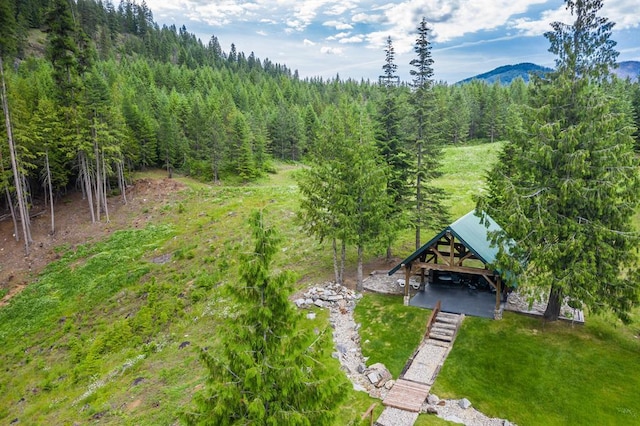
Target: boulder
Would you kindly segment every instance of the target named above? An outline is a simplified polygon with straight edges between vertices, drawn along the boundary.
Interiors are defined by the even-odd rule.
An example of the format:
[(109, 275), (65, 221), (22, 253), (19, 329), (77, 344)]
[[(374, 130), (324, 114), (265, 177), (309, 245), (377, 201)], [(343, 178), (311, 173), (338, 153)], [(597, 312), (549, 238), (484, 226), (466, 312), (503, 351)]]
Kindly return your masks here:
[(470, 401), (466, 398), (462, 398), (458, 403), (460, 407), (464, 409), (468, 409), (472, 405)]
[(440, 401), (438, 397), (436, 395), (430, 394), (429, 394), (427, 398), (427, 401), (429, 405), (436, 405)]
[(379, 388), (385, 385), (388, 381), (392, 379), (392, 375), (384, 365), (385, 364), (378, 363), (371, 365), (366, 371), (365, 369), (365, 374), (369, 377), (369, 373), (374, 373), (377, 378), (376, 382), (370, 379), (370, 380), (375, 386)]
[(375, 371), (371, 371), (371, 372), (365, 374), (371, 383), (377, 386), (377, 384), (380, 380), (380, 376)]

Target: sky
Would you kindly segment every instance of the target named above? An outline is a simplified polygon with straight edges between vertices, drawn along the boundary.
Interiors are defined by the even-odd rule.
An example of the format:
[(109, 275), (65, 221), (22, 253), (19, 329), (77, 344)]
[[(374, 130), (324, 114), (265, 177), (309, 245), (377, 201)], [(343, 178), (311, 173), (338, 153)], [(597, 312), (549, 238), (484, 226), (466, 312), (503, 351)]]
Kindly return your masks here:
[[(431, 34), (434, 80), (452, 83), (493, 69), (499, 66), (527, 62), (553, 67), (555, 57), (548, 52), (549, 44), (543, 34), (551, 29), (550, 23), (556, 21), (571, 23), (572, 19), (562, 0), (317, 0), (145, 0), (157, 23), (169, 25), (184, 26), (206, 44), (214, 34), (224, 51), (229, 52), (232, 43), (247, 56), (252, 52), (260, 59), (283, 64), (292, 70), (297, 70), (301, 78), (309, 77), (367, 79), (376, 81), (382, 73), (385, 57), (385, 40), (391, 37), (396, 56), (397, 71), (402, 81), (409, 82), (417, 27), (424, 16), (432, 30)], [(606, 0), (599, 14), (616, 23), (612, 38), (618, 43), (619, 61), (640, 60), (640, 15), (638, 0)]]

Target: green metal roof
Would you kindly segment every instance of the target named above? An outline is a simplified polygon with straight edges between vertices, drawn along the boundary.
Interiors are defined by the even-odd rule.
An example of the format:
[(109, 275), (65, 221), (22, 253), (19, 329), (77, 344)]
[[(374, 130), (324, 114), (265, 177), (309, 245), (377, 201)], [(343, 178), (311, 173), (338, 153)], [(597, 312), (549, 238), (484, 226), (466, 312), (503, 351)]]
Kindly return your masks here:
[(455, 237), (463, 243), (478, 258), (486, 264), (490, 264), (495, 262), (498, 251), (498, 247), (491, 244), (488, 233), (501, 230), (501, 228), (488, 214), (484, 213), (482, 215), (488, 226), (484, 224), (474, 210), (461, 217), (451, 224), (395, 267), (389, 271), (389, 275), (394, 274), (403, 264), (407, 264), (415, 260), (431, 246), (448, 232), (452, 233)]

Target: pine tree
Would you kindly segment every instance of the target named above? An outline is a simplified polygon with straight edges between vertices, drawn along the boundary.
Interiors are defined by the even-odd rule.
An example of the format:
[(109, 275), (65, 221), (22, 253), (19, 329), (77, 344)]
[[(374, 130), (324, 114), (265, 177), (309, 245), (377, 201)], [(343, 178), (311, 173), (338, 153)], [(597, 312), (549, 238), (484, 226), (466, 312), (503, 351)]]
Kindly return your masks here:
[(408, 226), (408, 218), (406, 212), (409, 207), (409, 201), (412, 190), (411, 185), (411, 155), (407, 147), (407, 138), (403, 131), (400, 104), (400, 89), (398, 88), (399, 78), (396, 73), (395, 55), (391, 37), (388, 37), (385, 49), (385, 64), (383, 65), (384, 75), (379, 77), (380, 84), (383, 88), (383, 95), (378, 105), (376, 119), (376, 144), (379, 152), (387, 167), (388, 173), (386, 188), (389, 204), (388, 209), (389, 215), (387, 219), (388, 228), (387, 241), (387, 261), (392, 258), (391, 245), (399, 230)]
[(447, 211), (442, 202), (445, 197), (444, 191), (434, 186), (431, 181), (441, 175), (439, 169), (442, 156), (441, 144), (434, 128), (433, 117), (435, 107), (433, 93), (433, 60), (431, 54), (431, 44), (429, 40), (430, 29), (424, 17), (418, 27), (418, 34), (414, 48), (417, 57), (409, 63), (415, 68), (409, 71), (413, 77), (412, 84), (413, 90), (411, 98), (416, 129), (416, 156), (415, 185), (416, 191), (414, 216), (413, 221), (416, 232), (416, 250), (421, 246), (421, 228), (426, 227), (442, 227), (448, 222)]
[(613, 23), (597, 15), (602, 5), (600, 0), (568, 1), (567, 7), (576, 20), (571, 25), (555, 22), (546, 36), (551, 43), (550, 51), (557, 55), (556, 70), (545, 77), (535, 79), (530, 96), (530, 104), (503, 151), (499, 162), (489, 175), (489, 194), (478, 203), (493, 215), (516, 244), (509, 257), (503, 256), (499, 269), (521, 271), (519, 283), (549, 289), (549, 300), (544, 317), (550, 321), (558, 318), (563, 300), (568, 299), (570, 307), (588, 307), (594, 314), (609, 307), (624, 321), (629, 320), (628, 313), (638, 300), (637, 237), (633, 231), (631, 219), (637, 207), (640, 182), (637, 160), (632, 149), (634, 127), (624, 100), (602, 86), (617, 55), (614, 41), (610, 39)]
[(195, 397), (196, 408), (183, 416), (189, 425), (230, 425), (251, 424), (308, 425), (331, 424), (335, 416), (335, 408), (345, 396), (346, 379), (335, 368), (326, 364), (327, 351), (330, 347), (331, 332), (328, 328), (318, 333), (301, 330), (299, 326), (301, 315), (289, 299), (292, 289), (293, 277), (287, 271), (271, 275), (271, 264), (277, 252), (278, 240), (274, 230), (265, 226), (263, 212), (254, 212), (250, 218), (255, 248), (241, 257), (238, 270), (240, 281), (227, 284), (226, 291), (232, 302), (233, 319), (227, 319), (218, 334), (222, 340), (219, 352), (201, 351), (201, 358), (208, 371), (207, 388)]
[[(18, 155), (16, 143), (14, 136), (5, 77), (4, 66), (4, 59), (12, 57), (16, 49), (16, 34), (17, 28), (12, 9), (5, 1), (0, 7), (0, 96), (4, 119), (4, 125), (6, 133), (14, 181), (14, 186), (16, 193), (26, 254), (29, 255), (29, 246), (31, 242), (30, 223), (30, 218), (28, 209), (26, 189), (24, 186), (24, 176)], [(4, 174), (1, 155), (0, 150), (0, 173)], [(9, 202), (11, 202), (7, 182), (5, 188)], [(15, 225), (16, 218), (12, 211)], [(18, 238), (17, 231), (14, 237)]]

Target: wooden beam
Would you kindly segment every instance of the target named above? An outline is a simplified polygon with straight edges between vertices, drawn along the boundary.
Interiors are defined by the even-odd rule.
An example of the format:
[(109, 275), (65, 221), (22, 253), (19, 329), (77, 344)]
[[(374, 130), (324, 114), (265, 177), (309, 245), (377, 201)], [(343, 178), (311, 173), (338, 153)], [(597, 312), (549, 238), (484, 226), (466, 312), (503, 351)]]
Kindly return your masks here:
[(460, 258), (457, 264), (458, 266), (462, 266), (463, 261), (466, 260), (474, 258), (475, 256), (472, 251), (468, 251), (464, 256)]
[(452, 266), (444, 264), (439, 264), (420, 262), (415, 262), (413, 265), (413, 270), (418, 271), (420, 269), (441, 271), (450, 272), (455, 272), (469, 274), (486, 276), (490, 276), (494, 275), (492, 272), (486, 269), (476, 268), (461, 266)]
[(409, 265), (403, 265), (405, 269), (405, 277), (404, 298), (404, 305), (408, 307), (408, 303), (409, 289), (410, 283), (409, 283), (411, 275), (412, 263), (407, 264)]
[(483, 276), (493, 288), (497, 290), (497, 285), (489, 275), (487, 275), (483, 274)]
[(441, 260), (444, 264), (448, 264), (448, 260), (446, 259), (442, 253), (440, 253), (437, 247), (437, 245), (434, 249), (434, 247), (430, 247), (430, 248), (437, 258)]
[(451, 266), (455, 266), (456, 262), (455, 261), (455, 239), (452, 234), (448, 234), (450, 235), (450, 239), (449, 254), (450, 252), (449, 261), (449, 265)]

